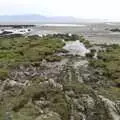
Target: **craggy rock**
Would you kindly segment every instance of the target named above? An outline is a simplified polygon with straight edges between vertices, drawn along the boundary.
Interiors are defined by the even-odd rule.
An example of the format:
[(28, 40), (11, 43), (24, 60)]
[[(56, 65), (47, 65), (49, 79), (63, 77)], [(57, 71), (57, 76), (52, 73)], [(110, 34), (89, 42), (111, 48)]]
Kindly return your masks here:
[(108, 112), (108, 114), (112, 120), (120, 120), (120, 115), (119, 106), (116, 105), (116, 103), (102, 96), (99, 96), (105, 107), (105, 108)]
[(42, 115), (36, 118), (35, 120), (61, 120), (60, 116), (56, 113), (54, 112), (49, 112), (47, 113)]

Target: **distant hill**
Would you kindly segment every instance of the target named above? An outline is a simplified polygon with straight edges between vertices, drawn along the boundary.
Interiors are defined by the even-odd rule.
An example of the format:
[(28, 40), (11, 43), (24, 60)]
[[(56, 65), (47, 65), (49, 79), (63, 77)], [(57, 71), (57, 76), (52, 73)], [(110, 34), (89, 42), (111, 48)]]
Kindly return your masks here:
[(76, 18), (69, 16), (62, 16), (48, 17), (40, 15), (1, 15), (0, 18), (0, 22), (34, 22), (49, 23), (72, 23), (87, 22), (98, 22), (102, 20), (85, 19), (82, 19)]

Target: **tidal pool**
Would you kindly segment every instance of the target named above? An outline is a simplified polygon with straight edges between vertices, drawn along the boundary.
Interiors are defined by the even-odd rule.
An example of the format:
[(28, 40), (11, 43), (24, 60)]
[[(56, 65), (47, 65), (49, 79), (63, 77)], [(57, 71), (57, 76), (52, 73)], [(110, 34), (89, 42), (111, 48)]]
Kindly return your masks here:
[(70, 52), (68, 54), (76, 55), (85, 56), (87, 52), (88, 54), (90, 52), (85, 46), (85, 45), (78, 40), (74, 41), (66, 42), (66, 46), (65, 44), (64, 49)]

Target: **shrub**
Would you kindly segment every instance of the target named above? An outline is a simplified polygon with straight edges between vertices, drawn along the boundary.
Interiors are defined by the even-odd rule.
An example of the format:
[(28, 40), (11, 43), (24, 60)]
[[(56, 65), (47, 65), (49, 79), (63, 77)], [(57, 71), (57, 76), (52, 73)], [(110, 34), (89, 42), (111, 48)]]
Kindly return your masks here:
[(60, 56), (48, 56), (44, 58), (49, 62), (51, 62), (60, 61), (62, 57)]
[(111, 29), (110, 31), (115, 32), (120, 32), (120, 29), (118, 28), (113, 28), (115, 29)]
[(9, 75), (9, 73), (7, 69), (2, 69), (1, 67), (0, 72), (0, 79), (5, 80)]

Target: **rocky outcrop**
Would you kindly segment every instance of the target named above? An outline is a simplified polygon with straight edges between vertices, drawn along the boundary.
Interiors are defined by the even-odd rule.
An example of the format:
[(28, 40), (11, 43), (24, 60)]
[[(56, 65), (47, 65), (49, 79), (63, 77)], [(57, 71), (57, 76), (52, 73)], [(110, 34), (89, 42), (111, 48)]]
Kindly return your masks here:
[(54, 112), (49, 112), (47, 113), (42, 115), (36, 118), (35, 120), (61, 120), (60, 116), (58, 116), (60, 115)]
[[(102, 92), (100, 96), (99, 85), (102, 81), (102, 77), (93, 76), (93, 72), (100, 73), (98, 74), (102, 76), (100, 69), (93, 70), (89, 68), (86, 58), (78, 56), (67, 56), (67, 58), (60, 62), (51, 63), (44, 60), (36, 65), (27, 65), (29, 66), (22, 65), (18, 68), (13, 69), (10, 74), (10, 78), (0, 82), (1, 87), (0, 90), (0, 104), (4, 102), (3, 97), (6, 101), (10, 96), (14, 96), (15, 98), (11, 100), (11, 104), (8, 103), (7, 108), (5, 111), (4, 119), (8, 119), (13, 120), (17, 119), (16, 116), (19, 116), (20, 119), (31, 120), (120, 120), (120, 103), (119, 99), (113, 100), (109, 98)], [(103, 90), (105, 88), (102, 86)], [(19, 98), (16, 100), (17, 96)]]
[(105, 108), (108, 112), (109, 117), (113, 120), (120, 120), (120, 113), (119, 106), (114, 102), (108, 99), (103, 96), (99, 95), (99, 97), (101, 100), (101, 102), (103, 102)]

